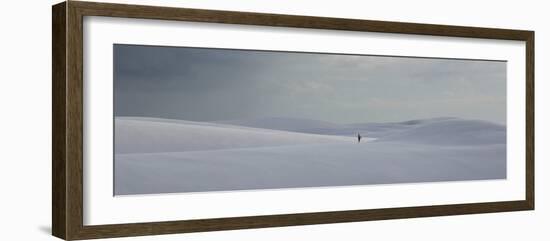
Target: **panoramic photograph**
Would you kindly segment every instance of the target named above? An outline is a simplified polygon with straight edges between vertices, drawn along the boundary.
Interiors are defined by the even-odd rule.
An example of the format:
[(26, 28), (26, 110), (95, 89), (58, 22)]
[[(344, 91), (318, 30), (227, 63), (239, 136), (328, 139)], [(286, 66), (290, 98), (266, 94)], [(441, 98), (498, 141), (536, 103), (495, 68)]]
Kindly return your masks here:
[(506, 61), (341, 54), (137, 45), (113, 44), (114, 110), (114, 195), (125, 195), (304, 188), (506, 179)]

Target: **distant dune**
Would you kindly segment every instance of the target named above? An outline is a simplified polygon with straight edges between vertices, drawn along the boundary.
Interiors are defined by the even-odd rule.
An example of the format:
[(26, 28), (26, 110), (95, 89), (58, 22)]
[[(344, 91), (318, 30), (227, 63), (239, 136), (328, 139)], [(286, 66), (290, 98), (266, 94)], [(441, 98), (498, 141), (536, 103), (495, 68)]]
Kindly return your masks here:
[(410, 128), (404, 131), (395, 132), (387, 135), (380, 139), (380, 141), (392, 141), (417, 143), (439, 145), (473, 145), (496, 144), (506, 144), (506, 127), (501, 125), (484, 121), (456, 119), (447, 119), (438, 121), (422, 122), (416, 123), (414, 128)]
[[(221, 121), (217, 122), (217, 123), (234, 125), (258, 128), (279, 130), (312, 133), (307, 130), (322, 130), (339, 129), (346, 128), (346, 125), (341, 125), (334, 123), (323, 121), (314, 120), (306, 119), (292, 118), (276, 117), (267, 117), (263, 118), (257, 118), (237, 120)], [(318, 134), (327, 134), (325, 133), (315, 133)]]

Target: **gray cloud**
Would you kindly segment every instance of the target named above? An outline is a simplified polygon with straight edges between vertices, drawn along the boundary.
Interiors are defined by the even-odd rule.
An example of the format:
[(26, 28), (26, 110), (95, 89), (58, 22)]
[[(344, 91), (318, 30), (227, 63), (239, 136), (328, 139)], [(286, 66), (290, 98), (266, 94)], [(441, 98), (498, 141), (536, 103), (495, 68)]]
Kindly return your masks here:
[(506, 121), (506, 62), (371, 56), (257, 51), (124, 45), (114, 45), (115, 116), (145, 116), (205, 121), (277, 116), (314, 119), (343, 123), (389, 121), (446, 116), (480, 119), (501, 123)]

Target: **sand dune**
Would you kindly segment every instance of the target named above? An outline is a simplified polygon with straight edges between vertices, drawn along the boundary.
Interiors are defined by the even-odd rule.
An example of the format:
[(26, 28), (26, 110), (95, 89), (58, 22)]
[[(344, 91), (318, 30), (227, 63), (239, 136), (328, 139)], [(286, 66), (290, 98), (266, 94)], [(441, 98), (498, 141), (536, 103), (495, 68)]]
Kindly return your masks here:
[[(192, 192), (332, 186), (493, 179), (506, 178), (506, 126), (481, 121), (452, 118), (442, 118), (393, 123), (383, 123), (336, 125), (300, 120), (298, 124), (292, 120), (269, 122), (262, 128), (235, 125), (240, 123), (211, 123), (145, 118), (117, 118), (115, 122), (117, 152), (115, 156), (115, 195), (159, 193)], [(354, 137), (346, 134), (354, 128), (361, 129), (367, 135), (377, 135), (379, 139), (358, 143)], [(311, 131), (316, 130), (316, 134), (298, 133), (302, 127)]]
[(273, 146), (294, 145), (324, 143), (346, 142), (351, 143), (356, 140), (350, 137), (345, 137), (321, 135), (264, 129), (242, 127), (220, 124), (170, 120), (139, 118), (115, 118), (115, 153), (119, 154), (124, 153), (176, 152), (206, 150), (211, 150), (252, 147)]

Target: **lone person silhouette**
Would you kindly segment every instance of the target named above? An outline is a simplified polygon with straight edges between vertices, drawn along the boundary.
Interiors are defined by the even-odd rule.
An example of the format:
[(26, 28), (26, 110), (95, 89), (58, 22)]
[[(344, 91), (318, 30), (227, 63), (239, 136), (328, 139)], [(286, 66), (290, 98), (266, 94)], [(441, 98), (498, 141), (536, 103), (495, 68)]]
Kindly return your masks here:
[(360, 134), (358, 132), (357, 136), (358, 140), (358, 143), (360, 143), (361, 139), (362, 138)]

